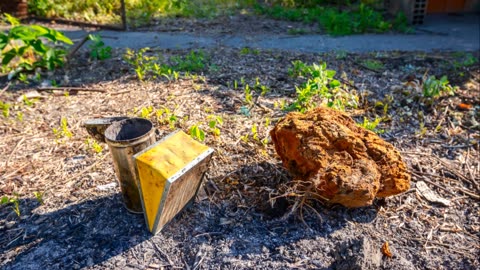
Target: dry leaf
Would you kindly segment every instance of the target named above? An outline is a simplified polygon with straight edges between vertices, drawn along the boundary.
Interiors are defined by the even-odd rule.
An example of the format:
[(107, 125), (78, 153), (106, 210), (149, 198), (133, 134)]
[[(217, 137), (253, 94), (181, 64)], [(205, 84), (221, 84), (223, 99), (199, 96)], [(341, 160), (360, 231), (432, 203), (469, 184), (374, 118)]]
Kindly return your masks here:
[(458, 104), (457, 108), (460, 110), (469, 110), (473, 108), (474, 107), (470, 104), (465, 103), (461, 103), (459, 104)]
[(382, 246), (381, 250), (384, 255), (390, 258), (393, 256), (390, 250), (388, 242), (385, 242)]
[(440, 197), (435, 193), (427, 186), (425, 182), (419, 180), (416, 184), (416, 188), (419, 193), (427, 200), (430, 202), (435, 203), (439, 203), (445, 206), (450, 206), (451, 201)]

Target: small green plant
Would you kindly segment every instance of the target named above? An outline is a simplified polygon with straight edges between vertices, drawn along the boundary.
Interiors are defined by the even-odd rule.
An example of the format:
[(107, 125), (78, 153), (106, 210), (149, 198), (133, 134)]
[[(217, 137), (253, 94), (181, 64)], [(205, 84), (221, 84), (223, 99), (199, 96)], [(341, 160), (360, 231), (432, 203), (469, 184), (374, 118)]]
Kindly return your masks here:
[(145, 107), (141, 107), (139, 111), (139, 117), (143, 118), (148, 119), (150, 118), (154, 111), (154, 110), (153, 106), (149, 106)]
[(21, 215), (20, 207), (19, 205), (18, 194), (14, 193), (14, 197), (3, 196), (0, 200), (0, 205), (7, 205), (11, 204), (13, 210), (19, 218)]
[(257, 77), (255, 80), (254, 90), (256, 91), (260, 91), (260, 95), (263, 96), (265, 96), (270, 90), (267, 86), (263, 85), (260, 83), (260, 79)]
[(207, 118), (208, 122), (208, 125), (211, 133), (216, 136), (220, 136), (221, 130), (220, 132), (219, 126), (223, 125), (223, 118), (220, 116), (213, 115), (209, 115)]
[(21, 122), (23, 122), (24, 116), (23, 112), (17, 112), (17, 119)]
[(359, 124), (358, 125), (366, 129), (374, 132), (378, 134), (383, 134), (385, 131), (382, 129), (377, 129), (377, 127), (382, 120), (382, 118), (378, 117), (377, 117), (372, 121), (371, 121), (365, 117), (363, 118), (363, 122)]
[(22, 100), (24, 104), (25, 105), (29, 107), (33, 106), (38, 99), (29, 99), (26, 95), (22, 95)]
[(199, 124), (194, 124), (196, 125), (191, 126), (189, 130), (190, 135), (191, 137), (200, 141), (204, 141), (205, 139), (205, 133), (199, 126)]
[(178, 118), (171, 110), (166, 107), (162, 106), (161, 108), (156, 110), (156, 114), (157, 120), (160, 124), (168, 124), (170, 129), (174, 129), (177, 122), (178, 122)]
[(198, 72), (205, 69), (207, 63), (206, 62), (206, 57), (204, 52), (202, 51), (191, 51), (190, 53), (183, 57), (178, 56), (174, 57), (172, 57), (171, 61), (173, 62), (172, 69), (175, 70), (179, 71)]
[(138, 76), (139, 80), (165, 78), (169, 80), (178, 80), (181, 76), (180, 72), (183, 72), (185, 77), (189, 77), (193, 80), (199, 76), (190, 73), (204, 70), (207, 66), (207, 59), (203, 51), (192, 51), (185, 56), (173, 56), (167, 62), (161, 54), (153, 55), (149, 55), (150, 48), (144, 48), (136, 51), (129, 49), (127, 49), (123, 57), (126, 62), (132, 66)]
[(299, 60), (296, 60), (292, 62), (293, 67), (289, 68), (288, 71), (289, 76), (296, 78), (297, 77), (304, 77), (311, 74), (311, 70), (312, 70), (311, 66), (310, 66)]
[(93, 42), (89, 45), (90, 53), (90, 58), (96, 60), (103, 60), (108, 59), (112, 57), (112, 48), (109, 46), (105, 46), (105, 44), (100, 35), (98, 35), (90, 34), (88, 37), (90, 41), (92, 41)]
[(457, 53), (456, 55), (457, 59), (453, 61), (453, 67), (456, 69), (467, 67), (471, 66), (477, 63), (479, 60), (474, 56), (470, 53)]
[(9, 73), (9, 79), (19, 76), (21, 80), (26, 81), (27, 77), (25, 73), (35, 72), (36, 69), (43, 68), (50, 70), (63, 66), (65, 59), (65, 50), (58, 47), (61, 44), (73, 45), (72, 41), (62, 33), (53, 29), (38, 25), (19, 25), (17, 21), (10, 19), (12, 26), (8, 33), (0, 33), (0, 55), (3, 73)]
[(251, 128), (251, 131), (252, 137), (255, 141), (259, 141), (258, 131), (257, 124), (253, 124)]
[(336, 71), (327, 69), (326, 63), (309, 65), (307, 65), (300, 61), (293, 61), (293, 68), (289, 70), (290, 76), (299, 76), (307, 78), (307, 82), (300, 86), (296, 86), (296, 100), (284, 108), (288, 111), (297, 111), (304, 112), (317, 106), (318, 106), (317, 101), (319, 98), (326, 106), (338, 109), (343, 110), (347, 107), (355, 108), (358, 104), (358, 96), (340, 88), (341, 84), (339, 81), (334, 78)]
[(253, 95), (249, 85), (247, 83), (244, 88), (244, 94), (245, 98), (244, 99), (246, 104), (252, 105), (253, 103)]
[(240, 54), (243, 55), (248, 55), (250, 54), (255, 55), (259, 55), (260, 51), (257, 49), (253, 49), (249, 47), (244, 47), (240, 50)]
[(438, 97), (444, 93), (446, 93), (450, 95), (453, 95), (455, 89), (449, 83), (447, 76), (442, 76), (439, 80), (438, 78), (437, 80), (435, 76), (429, 76), (424, 80), (422, 90), (423, 88), (423, 97), (430, 98), (434, 98)]
[(0, 102), (0, 110), (2, 110), (2, 113), (3, 117), (8, 118), (10, 114), (10, 110), (11, 104), (9, 103), (5, 103), (1, 101)]
[(69, 129), (68, 127), (68, 123), (67, 118), (63, 117), (62, 116), (60, 123), (60, 127), (58, 128), (53, 128), (53, 132), (57, 139), (67, 138), (71, 138), (73, 135)]
[(398, 13), (392, 23), (393, 29), (405, 33), (411, 33), (415, 30), (410, 26), (409, 27), (408, 19), (404, 13), (403, 12), (399, 12), (401, 13)]
[[(250, 132), (240, 136), (240, 138), (244, 143), (248, 143), (250, 141), (250, 137), (255, 144), (260, 144), (264, 147), (266, 147), (268, 143), (268, 135), (266, 135), (262, 140), (260, 137), (259, 130), (259, 126), (255, 123), (250, 127)], [(270, 118), (266, 118), (264, 126), (266, 130), (269, 127), (270, 123)]]
[(384, 69), (384, 65), (381, 61), (368, 59), (366, 61), (365, 59), (362, 63), (364, 66), (372, 70), (378, 71), (382, 71), (380, 70)]
[(43, 205), (44, 203), (44, 198), (43, 200), (44, 195), (44, 192), (35, 191), (34, 193), (33, 191), (33, 194), (35, 197), (39, 204)]
[(247, 133), (248, 134), (241, 135), (240, 138), (244, 143), (248, 143), (249, 139), (249, 134)]
[(88, 148), (92, 149), (96, 154), (100, 154), (103, 150), (103, 148), (96, 140), (89, 138), (87, 138), (85, 144), (86, 144)]

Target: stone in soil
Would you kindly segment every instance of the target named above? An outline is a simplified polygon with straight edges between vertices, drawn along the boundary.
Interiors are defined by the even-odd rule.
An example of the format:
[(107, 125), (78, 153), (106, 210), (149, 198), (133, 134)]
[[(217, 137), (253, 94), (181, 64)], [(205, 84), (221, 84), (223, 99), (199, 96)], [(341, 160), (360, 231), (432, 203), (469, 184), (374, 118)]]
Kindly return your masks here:
[(380, 248), (375, 245), (372, 240), (366, 237), (362, 237), (357, 239), (348, 239), (338, 244), (335, 252), (334, 253), (335, 261), (333, 265), (333, 269), (342, 270), (356, 270), (379, 269), (382, 262), (382, 255), (380, 251)]
[(327, 108), (318, 108), (303, 114), (294, 112), (289, 114), (277, 124), (271, 132), (276, 151), (282, 160), (283, 164), (295, 177), (313, 185), (313, 191), (321, 197), (332, 203), (338, 203), (348, 207), (359, 207), (371, 205), (375, 197), (385, 197), (398, 194), (410, 189), (410, 176), (399, 152), (389, 143), (385, 141), (373, 132), (360, 127), (346, 113)]

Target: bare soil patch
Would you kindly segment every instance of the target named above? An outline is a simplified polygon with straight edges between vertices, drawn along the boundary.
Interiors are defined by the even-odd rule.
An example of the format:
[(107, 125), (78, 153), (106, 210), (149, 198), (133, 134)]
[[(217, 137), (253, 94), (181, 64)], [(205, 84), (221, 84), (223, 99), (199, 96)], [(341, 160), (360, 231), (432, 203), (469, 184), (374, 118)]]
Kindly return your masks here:
[(265, 16), (255, 16), (247, 14), (234, 14), (230, 16), (222, 16), (215, 19), (216, 20), (197, 18), (199, 19), (179, 18), (166, 18), (153, 21), (151, 25), (144, 27), (140, 27), (139, 30), (174, 32), (174, 31), (189, 32), (199, 34), (210, 34), (214, 35), (231, 34), (246, 36), (253, 36), (267, 34), (307, 34), (322, 33), (321, 29), (317, 23), (292, 22), (272, 19)]
[[(204, 50), (209, 59), (209, 66), (201, 76), (170, 81), (163, 79), (140, 82), (131, 68), (122, 59), (123, 51), (116, 51), (114, 58), (101, 62), (90, 62), (83, 53), (63, 70), (47, 77), (64, 85), (105, 89), (104, 93), (82, 91), (66, 95), (61, 92), (42, 92), (42, 97), (31, 105), (16, 100), (36, 86), (12, 85), (1, 93), (2, 102), (14, 103), (8, 118), (0, 117), (0, 194), (12, 197), (18, 194), (20, 217), (13, 211), (11, 205), (0, 205), (0, 267), (6, 269), (285, 269), (479, 269), (480, 208), (479, 204), (480, 180), (480, 98), (479, 93), (480, 71), (478, 64), (456, 70), (451, 66), (457, 55), (453, 53), (408, 53), (396, 52), (385, 54), (304, 54), (279, 51), (261, 51), (243, 54), (240, 50), (218, 47)], [(289, 191), (290, 176), (283, 168), (270, 142), (265, 145), (253, 139), (251, 128), (256, 123), (260, 139), (266, 138), (275, 121), (286, 114), (276, 105), (295, 98), (295, 87), (305, 79), (289, 77), (288, 69), (294, 59), (310, 63), (327, 62), (328, 68), (336, 70), (345, 87), (360, 96), (360, 108), (347, 111), (360, 122), (364, 116), (372, 119), (384, 110), (375, 106), (377, 101), (388, 102), (389, 119), (379, 125), (386, 132), (380, 135), (399, 149), (412, 175), (412, 188), (404, 194), (374, 202), (371, 207), (351, 209), (309, 200), (294, 214), (290, 211), (298, 200)], [(174, 128), (187, 131), (191, 125), (198, 124), (208, 132), (207, 115), (221, 115), (224, 121), (219, 138), (207, 133), (205, 142), (216, 151), (200, 193), (193, 207), (181, 214), (160, 234), (153, 236), (148, 233), (142, 216), (131, 214), (123, 207), (107, 146), (99, 154), (86, 144), (87, 132), (80, 125), (88, 118), (139, 114), (134, 111), (148, 106), (169, 108), (180, 119)], [(454, 96), (441, 97), (428, 106), (420, 104), (413, 93), (405, 90), (404, 82), (417, 82), (426, 73), (438, 76), (447, 75), (453, 85), (460, 86)], [(264, 96), (258, 97), (248, 116), (240, 109), (246, 104), (241, 80), (254, 86), (256, 78), (271, 90)], [(450, 206), (429, 202), (416, 188), (417, 181), (424, 181), (435, 194), (451, 202)], [(73, 137), (56, 137), (52, 128), (59, 128), (62, 117), (66, 118)], [(152, 116), (158, 139), (173, 131), (170, 126)], [(385, 65), (382, 71), (373, 71), (362, 66), (362, 60), (374, 58)], [(189, 53), (181, 50), (153, 50), (167, 57)], [(393, 257), (380, 252), (387, 241)], [(32, 194), (45, 191), (42, 205)], [(270, 125), (264, 125), (267, 117), (273, 121)], [(248, 134), (250, 138), (246, 141), (240, 137)], [(467, 110), (459, 104), (472, 105)]]

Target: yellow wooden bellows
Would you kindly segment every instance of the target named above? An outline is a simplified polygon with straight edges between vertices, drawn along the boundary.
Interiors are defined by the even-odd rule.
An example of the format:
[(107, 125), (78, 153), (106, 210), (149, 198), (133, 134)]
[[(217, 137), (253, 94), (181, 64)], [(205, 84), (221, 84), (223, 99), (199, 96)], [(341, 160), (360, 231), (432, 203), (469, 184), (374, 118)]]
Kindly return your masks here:
[(182, 131), (178, 131), (168, 136), (144, 150), (134, 155), (139, 182), (140, 195), (147, 225), (149, 230), (154, 234), (158, 232), (181, 211), (193, 201), (197, 192), (214, 150), (194, 140)]

